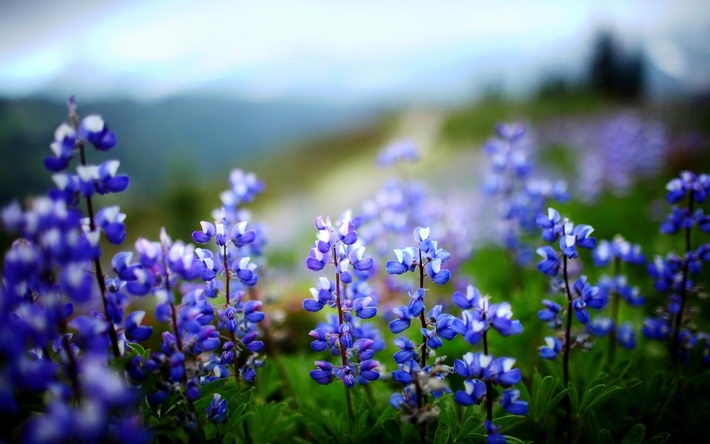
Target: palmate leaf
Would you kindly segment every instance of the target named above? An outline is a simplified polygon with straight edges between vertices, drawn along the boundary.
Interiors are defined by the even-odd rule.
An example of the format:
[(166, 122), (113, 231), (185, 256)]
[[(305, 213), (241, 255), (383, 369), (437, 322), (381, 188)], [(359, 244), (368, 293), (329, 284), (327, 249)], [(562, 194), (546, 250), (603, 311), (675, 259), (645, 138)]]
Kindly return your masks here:
[(528, 444), (533, 442), (534, 441), (529, 441), (523, 440), (513, 436), (508, 435), (504, 435), (507, 443), (514, 444)]
[(605, 384), (598, 384), (584, 392), (581, 403), (577, 404), (575, 411), (578, 416), (582, 416), (589, 410), (613, 396), (618, 391), (622, 389), (618, 386), (614, 385), (610, 386)]
[(600, 429), (597, 435), (596, 442), (599, 444), (615, 444), (615, 442), (611, 433), (608, 429), (604, 428)]
[(505, 415), (503, 416), (497, 417), (493, 419), (494, 424), (501, 428), (501, 430), (508, 430), (513, 428), (517, 425), (525, 421), (527, 417), (519, 415)]
[(633, 425), (622, 440), (620, 444), (640, 444), (644, 442), (644, 438), (646, 433), (646, 429), (645, 425), (641, 423), (636, 423), (638, 424)]
[(284, 441), (285, 436), (280, 436), (290, 427), (294, 424), (297, 419), (299, 414), (294, 412), (288, 412), (287, 406), (285, 402), (261, 404), (250, 407), (252, 414), (248, 419), (249, 427), (249, 431), (252, 442), (264, 443), (279, 442)]
[(532, 392), (529, 396), (530, 401), (529, 406), (529, 415), (534, 421), (539, 422), (548, 416), (549, 414), (567, 394), (571, 390), (569, 387), (563, 390), (559, 389), (561, 385), (557, 379), (550, 375), (543, 377), (536, 372), (533, 378)]
[(433, 439), (434, 444), (448, 444), (451, 434), (451, 429), (448, 424), (440, 423), (437, 428), (434, 437), (434, 441)]

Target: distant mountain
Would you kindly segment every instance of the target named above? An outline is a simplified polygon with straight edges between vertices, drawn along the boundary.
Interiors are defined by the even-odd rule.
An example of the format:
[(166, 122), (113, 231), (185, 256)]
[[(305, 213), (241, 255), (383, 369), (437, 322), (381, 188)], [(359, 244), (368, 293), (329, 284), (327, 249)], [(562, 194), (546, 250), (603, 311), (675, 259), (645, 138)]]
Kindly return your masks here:
[[(373, 106), (357, 105), (338, 105), (297, 101), (252, 102), (223, 98), (190, 96), (186, 95), (148, 103), (129, 101), (110, 101), (83, 103), (79, 96), (79, 111), (82, 116), (92, 113), (101, 114), (116, 134), (119, 141), (114, 153), (90, 153), (90, 159), (98, 162), (112, 158), (121, 159), (121, 170), (132, 176), (132, 187), (136, 193), (163, 191), (168, 177), (176, 170), (199, 178), (223, 178), (230, 169), (238, 167), (246, 168), (275, 152), (316, 136), (327, 135), (367, 124), (382, 112)], [(49, 148), (55, 127), (67, 118), (64, 103), (43, 99), (0, 100), (0, 154), (3, 160), (0, 164), (0, 205), (10, 200), (46, 190), (51, 183), (48, 174), (43, 167), (43, 159), (50, 153)]]

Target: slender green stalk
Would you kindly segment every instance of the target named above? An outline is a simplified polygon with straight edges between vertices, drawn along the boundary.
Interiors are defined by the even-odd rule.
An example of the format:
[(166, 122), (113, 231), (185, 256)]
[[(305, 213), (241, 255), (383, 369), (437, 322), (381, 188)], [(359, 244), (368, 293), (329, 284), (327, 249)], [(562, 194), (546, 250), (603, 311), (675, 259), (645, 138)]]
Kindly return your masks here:
[[(427, 338), (424, 334), (422, 338), (420, 364), (422, 369), (426, 366), (426, 362), (428, 355)], [(424, 266), (422, 260), (422, 253), (420, 248), (419, 251), (419, 260), (418, 264), (419, 272), (419, 286), (420, 290), (424, 290)], [(415, 384), (417, 396), (417, 406), (421, 409), (423, 402), (423, 392), (421, 388), (417, 377), (415, 375)], [(425, 421), (419, 424), (420, 441), (423, 443), (426, 442), (426, 430), (427, 426)], [(422, 310), (419, 316), (423, 330), (427, 328), (427, 322), (424, 310)]]
[(618, 315), (620, 303), (620, 296), (618, 291), (616, 285), (620, 276), (621, 260), (619, 257), (615, 257), (614, 262), (614, 278), (615, 282), (614, 289), (611, 294), (611, 304), (610, 308), (611, 312), (612, 329), (610, 335), (610, 340), (608, 348), (608, 360), (607, 364), (611, 367), (613, 365), (615, 357), (617, 344), (617, 337)]
[[(427, 341), (427, 336), (423, 334), (421, 347), (422, 351), (420, 360), (420, 364), (423, 369), (426, 365), (426, 360), (428, 356)], [(424, 290), (424, 266), (422, 262), (422, 254), (420, 249), (419, 252), (419, 261), (418, 265), (419, 271), (419, 286), (420, 290)], [(426, 316), (423, 309), (419, 316), (422, 328), (425, 329), (427, 328), (427, 323)]]
[[(691, 249), (691, 227), (685, 228), (685, 245), (686, 255), (683, 263), (682, 278), (680, 292), (680, 304), (679, 311), (675, 318), (675, 320), (671, 344), (671, 359), (673, 363), (677, 362), (679, 358), (680, 343), (679, 336), (686, 304), (687, 294), (687, 286), (689, 271), (689, 256)], [(689, 205), (688, 210), (690, 215), (693, 215), (694, 199), (693, 194), (689, 193)]]
[[(492, 423), (493, 419), (493, 405), (492, 401), (493, 395), (492, 383), (487, 379), (485, 380), (486, 390), (485, 402), (486, 410), (486, 416), (488, 421)], [(484, 355), (488, 355), (487, 329), (482, 332), (482, 339)], [(486, 313), (484, 312), (483, 316), (484, 316), (483, 320), (486, 321)]]
[[(565, 286), (566, 295), (568, 299), (565, 332), (565, 337), (563, 353), (563, 389), (567, 388), (569, 381), (569, 360), (571, 345), (571, 335), (572, 313), (573, 308), (572, 299), (568, 278), (567, 261), (567, 257), (563, 254), (563, 278)], [(565, 427), (564, 436), (567, 443), (571, 442), (571, 401), (569, 391), (565, 396)]]
[[(334, 245), (333, 250), (333, 258), (336, 271), (336, 283), (335, 287), (336, 291), (336, 304), (338, 312), (339, 325), (342, 325), (344, 318), (341, 303), (341, 287), (340, 276), (337, 271), (338, 267), (338, 261), (337, 252)], [(353, 411), (351, 395), (347, 385), (343, 384), (345, 392), (346, 407), (348, 412), (349, 426), (351, 433), (353, 430), (354, 415)], [(350, 367), (349, 366), (345, 348), (341, 338), (339, 337), (340, 346), (339, 346), (342, 364), (344, 368)]]
[[(228, 263), (227, 247), (225, 244), (222, 249), (223, 262), (223, 266), (225, 271), (225, 306), (226, 308), (230, 306), (230, 292), (231, 294), (230, 285), (230, 271)], [(237, 340), (234, 332), (230, 329), (230, 338), (234, 347), (235, 355), (233, 359), (234, 374), (234, 378), (236, 386), (239, 387), (240, 382), (239, 371), (239, 365), (237, 357)]]
[[(116, 329), (108, 313), (107, 289), (104, 275), (101, 264), (100, 258), (96, 257), (93, 261), (96, 279), (99, 287), (104, 311), (109, 328), (109, 335), (113, 351), (114, 357), (118, 358), (121, 356)], [(92, 232), (96, 230), (95, 217), (91, 196), (85, 196), (90, 229)], [(84, 144), (80, 143), (79, 148), (81, 165), (84, 166), (87, 164)], [(76, 129), (78, 124), (73, 117), (74, 128)]]

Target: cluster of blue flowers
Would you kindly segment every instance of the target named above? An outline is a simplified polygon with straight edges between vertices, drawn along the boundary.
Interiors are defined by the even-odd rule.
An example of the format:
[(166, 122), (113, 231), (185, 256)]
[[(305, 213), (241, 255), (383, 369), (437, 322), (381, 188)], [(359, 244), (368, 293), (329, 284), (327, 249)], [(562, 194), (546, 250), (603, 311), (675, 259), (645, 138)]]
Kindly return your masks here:
[[(109, 260), (102, 256), (102, 239), (119, 246), (126, 238), (125, 215), (118, 206), (98, 207), (99, 196), (126, 191), (130, 183), (116, 159), (90, 164), (89, 147), (104, 153), (116, 146), (116, 136), (98, 114), (79, 118), (75, 99), (68, 101), (69, 121), (58, 126), (44, 165), (52, 174), (54, 188), (24, 205), (15, 202), (1, 209), (0, 218), (4, 230), (17, 236), (4, 258), (0, 291), (0, 413), (19, 426), (0, 432), (0, 441), (47, 442), (146, 442), (152, 439), (149, 428), (179, 427), (188, 441), (205, 439), (203, 427), (231, 423), (229, 393), (256, 381), (258, 369), (265, 364), (265, 311), (259, 292), (265, 266), (266, 231), (245, 208), (265, 187), (254, 174), (235, 169), (229, 176), (229, 189), (219, 195), (221, 204), (192, 234), (191, 243), (175, 240), (162, 228), (157, 241), (139, 237), (130, 251), (120, 251)], [(461, 235), (455, 228), (438, 229), (432, 220), (453, 214), (429, 204), (426, 188), (412, 181), (389, 182), (355, 217), (348, 211), (338, 220), (315, 217), (316, 239), (305, 260), (306, 269), (320, 274), (301, 307), (310, 314), (329, 310), (309, 333), (312, 351), (329, 353), (329, 357), (315, 361), (309, 376), (318, 384), (340, 383), (344, 386), (350, 426), (368, 418), (354, 416), (350, 388), (386, 378), (401, 386), (388, 400), (404, 422), (416, 424), (422, 441), (427, 440), (427, 424), (440, 415), (442, 397), (449, 393), (460, 406), (484, 405), (487, 442), (506, 442), (493, 416), (494, 403), (511, 415), (527, 415), (528, 403), (516, 387), (524, 379), (514, 357), (495, 353), (488, 347), (491, 331), (505, 338), (524, 332), (508, 301), (493, 303), (474, 286), (453, 281), (457, 270), (470, 253), (470, 245), (453, 253), (438, 246)], [(493, 166), (485, 188), (500, 204), (507, 245), (522, 263), (529, 256), (524, 236), (538, 228), (548, 245), (538, 248), (538, 271), (551, 278), (552, 295), (543, 301), (536, 317), (554, 330), (538, 349), (541, 359), (552, 360), (562, 355), (562, 388), (570, 385), (570, 350), (592, 347), (592, 337), (610, 337), (609, 363), (614, 363), (614, 347), (635, 348), (638, 336), (631, 322), (620, 322), (620, 301), (640, 308), (646, 299), (621, 271), (622, 265), (646, 266), (658, 292), (667, 296), (667, 303), (643, 323), (643, 335), (649, 338), (669, 341), (671, 357), (686, 360), (699, 343), (705, 363), (710, 362), (710, 335), (695, 327), (693, 301), (700, 288), (694, 280), (710, 257), (710, 244), (691, 245), (691, 232), (710, 232), (710, 218), (699, 206), (710, 196), (710, 176), (684, 172), (667, 184), (667, 201), (674, 206), (659, 231), (684, 236), (684, 252), (657, 256), (647, 264), (640, 247), (619, 236), (596, 242), (591, 225), (575, 224), (552, 207), (542, 212), (550, 200), (567, 200), (566, 186), (534, 178), (530, 138), (521, 124), (501, 124), (485, 147)], [(398, 141), (384, 148), (378, 162), (385, 167), (418, 160), (419, 153), (410, 141)], [(393, 370), (388, 372), (375, 355), (387, 347), (374, 322), (380, 314), (394, 336)], [(611, 275), (602, 275), (595, 286), (581, 271), (579, 257), (586, 248), (598, 267), (614, 266)], [(471, 349), (450, 364), (440, 350), (458, 335)], [(382, 287), (372, 283), (379, 266), (366, 247), (381, 255), (393, 240), (409, 246), (387, 250)], [(572, 440), (572, 394), (565, 395), (565, 439)], [(432, 294), (430, 285), (456, 288), (449, 302)], [(592, 316), (590, 312), (610, 306), (610, 315)], [(454, 392), (449, 386), (451, 377), (461, 378)], [(408, 294), (405, 305), (394, 298)], [(153, 350), (142, 347), (152, 339)], [(404, 282), (414, 272), (415, 282)], [(463, 234), (458, 243), (469, 243)]]
[(455, 401), (464, 406), (479, 404), (484, 400), (486, 405), (486, 428), (489, 442), (505, 442), (505, 438), (499, 433), (493, 422), (492, 406), (494, 394), (493, 387), (498, 385), (504, 389), (501, 395), (500, 404), (506, 412), (516, 415), (526, 415), (528, 409), (527, 402), (520, 399), (520, 391), (512, 387), (521, 382), (520, 370), (513, 368), (515, 357), (495, 357), (489, 353), (488, 332), (492, 329), (497, 331), (501, 336), (505, 337), (522, 333), (523, 327), (519, 320), (513, 319), (512, 306), (507, 302), (490, 304), (488, 297), (481, 295), (478, 289), (469, 284), (465, 292), (457, 291), (453, 294), (452, 299), (455, 305), (462, 309), (463, 328), (457, 332), (473, 345), (482, 343), (483, 352), (469, 352), (455, 362), (454, 368), (456, 373), (464, 378), (464, 390), (460, 390), (455, 393)]
[(373, 318), (377, 313), (377, 297), (367, 283), (373, 269), (373, 259), (365, 254), (365, 247), (359, 239), (352, 219), (347, 212), (334, 226), (329, 217), (325, 219), (321, 217), (316, 218), (317, 239), (306, 260), (306, 267), (313, 271), (322, 271), (327, 265), (332, 264), (334, 269), (334, 281), (326, 277), (319, 277), (316, 287), (310, 289), (312, 297), (303, 301), (304, 309), (311, 312), (317, 312), (328, 306), (337, 309), (337, 315), (329, 316), (327, 322), (321, 323), (308, 334), (314, 339), (310, 346), (316, 351), (330, 350), (332, 355), (340, 358), (339, 364), (334, 365), (329, 361), (315, 361), (316, 369), (311, 372), (311, 377), (320, 384), (329, 384), (335, 378), (343, 382), (346, 388), (351, 388), (356, 383), (365, 384), (379, 378), (379, 362), (373, 359), (375, 352), (384, 348), (384, 343), (375, 329), (359, 320)]
[[(649, 275), (654, 279), (655, 290), (667, 294), (667, 301), (664, 307), (659, 308), (657, 316), (647, 318), (644, 323), (643, 334), (648, 338), (660, 340), (670, 340), (671, 353), (674, 359), (686, 358), (691, 350), (694, 349), (700, 338), (707, 337), (706, 333), (696, 331), (692, 325), (689, 295), (697, 294), (698, 290), (692, 278), (700, 273), (703, 262), (710, 261), (710, 244), (705, 243), (693, 249), (691, 242), (691, 234), (695, 229), (710, 234), (710, 216), (704, 214), (703, 209), (695, 207), (705, 202), (710, 194), (710, 176), (703, 174), (697, 175), (689, 171), (683, 171), (680, 176), (669, 181), (666, 186), (667, 192), (666, 199), (672, 206), (670, 213), (660, 227), (661, 233), (672, 235), (681, 232), (684, 236), (684, 252), (681, 256), (671, 252), (664, 257), (655, 256), (653, 261), (648, 264)], [(703, 352), (706, 362), (710, 362), (710, 349)]]
[(531, 158), (533, 142), (525, 126), (520, 123), (497, 124), (495, 131), (495, 136), (488, 140), (484, 146), (484, 151), (491, 160), (491, 170), (484, 183), (484, 192), (495, 201), (502, 224), (501, 225), (504, 246), (514, 253), (515, 259), (519, 264), (526, 264), (533, 260), (532, 250), (525, 241), (524, 237), (537, 231), (536, 217), (552, 201), (565, 203), (569, 198), (565, 181), (551, 182), (535, 177), (535, 165)]
[[(109, 365), (111, 360), (122, 355), (129, 341), (140, 341), (151, 335), (151, 328), (140, 325), (145, 312), (139, 311), (126, 314), (127, 300), (113, 281), (106, 278), (101, 267), (101, 237), (119, 245), (125, 237), (124, 215), (118, 207), (95, 208), (95, 196), (125, 191), (129, 184), (128, 176), (118, 174), (118, 161), (110, 160), (97, 165), (88, 163), (88, 146), (103, 152), (115, 147), (116, 138), (99, 115), (78, 118), (76, 100), (68, 100), (69, 122), (60, 125), (51, 144), (52, 155), (45, 160), (45, 165), (53, 174), (55, 187), (45, 195), (32, 199), (25, 210), (16, 202), (2, 209), (2, 222), (5, 230), (18, 236), (4, 257), (0, 312), (0, 380), (0, 410), (10, 422), (19, 423), (30, 415), (27, 399), (34, 399), (43, 414), (33, 415), (22, 428), (20, 436), (6, 437), (31, 442), (85, 441), (89, 442), (112, 440), (142, 442), (148, 439), (135, 406), (138, 395)], [(74, 172), (69, 171), (70, 164), (78, 158)]]
[[(1, 210), (3, 229), (19, 236), (4, 257), (0, 312), (1, 362), (0, 411), (20, 423), (37, 410), (27, 411), (28, 405), (45, 405), (42, 414), (32, 415), (15, 438), (30, 442), (146, 442), (150, 437), (137, 409), (142, 399), (189, 430), (196, 428), (203, 418), (213, 422), (227, 422), (227, 403), (217, 394), (205, 412), (198, 412), (194, 405), (203, 384), (233, 375), (236, 380), (254, 381), (256, 368), (263, 365), (258, 325), (265, 317), (255, 293), (249, 291), (258, 281), (257, 266), (249, 256), (258, 256), (265, 241), (262, 231), (249, 229), (240, 205), (253, 199), (263, 186), (252, 174), (231, 173), (232, 188), (221, 195), (223, 206), (215, 223), (202, 222), (202, 230), (194, 232), (192, 240), (203, 245), (215, 241), (217, 252), (173, 240), (163, 229), (157, 242), (139, 237), (132, 251), (121, 251), (111, 259), (111, 272), (103, 272), (101, 237), (120, 245), (126, 237), (125, 216), (117, 206), (96, 208), (96, 196), (125, 191), (131, 180), (118, 172), (119, 162), (111, 159), (98, 165), (88, 163), (88, 146), (107, 152), (116, 145), (116, 137), (98, 114), (79, 118), (75, 99), (68, 101), (69, 121), (58, 126), (45, 165), (53, 174), (54, 187), (45, 195), (31, 200), (26, 210), (14, 202)], [(150, 340), (154, 328), (142, 324), (147, 314), (145, 310), (130, 311), (132, 297), (143, 298), (149, 295), (155, 298), (154, 320), (165, 325), (158, 349), (148, 352), (137, 344)], [(68, 170), (74, 159), (79, 160), (74, 173)], [(222, 295), (225, 304), (214, 303)], [(37, 402), (23, 402), (30, 397)]]
[(640, 293), (639, 287), (630, 285), (626, 276), (620, 272), (622, 263), (630, 265), (641, 266), (647, 261), (641, 251), (640, 245), (630, 243), (620, 235), (616, 235), (611, 241), (603, 240), (599, 241), (592, 253), (593, 263), (600, 268), (613, 263), (613, 276), (603, 275), (599, 278), (598, 287), (604, 299), (610, 301), (611, 311), (610, 316), (597, 316), (587, 324), (587, 331), (594, 336), (601, 337), (609, 336), (612, 341), (609, 350), (612, 357), (614, 352), (614, 342), (618, 342), (623, 348), (632, 349), (636, 346), (636, 333), (631, 322), (619, 323), (619, 304), (621, 299), (631, 307), (641, 307), (646, 300)]
[[(549, 242), (558, 242), (558, 250), (548, 245), (538, 248), (537, 252), (543, 258), (538, 264), (537, 269), (554, 280), (553, 288), (563, 291), (566, 295), (567, 305), (566, 311), (567, 321), (563, 344), (558, 337), (545, 337), (546, 345), (540, 348), (540, 353), (543, 358), (550, 359), (556, 357), (558, 352), (564, 349), (566, 363), (571, 345), (570, 333), (572, 313), (579, 322), (585, 325), (589, 323), (590, 315), (587, 308), (600, 309), (604, 308), (608, 302), (608, 295), (589, 283), (586, 276), (580, 276), (571, 287), (568, 271), (568, 260), (575, 259), (579, 256), (577, 248), (593, 249), (596, 245), (596, 239), (590, 236), (594, 228), (584, 224), (576, 225), (567, 219), (563, 219), (557, 210), (549, 207), (547, 214), (540, 214), (537, 218), (538, 225), (542, 230), (542, 238)], [(554, 328), (559, 328), (563, 326), (563, 322), (560, 317), (563, 313), (561, 306), (554, 301), (544, 300), (542, 304), (546, 307), (538, 312), (538, 317)]]
[[(402, 336), (395, 338), (395, 344), (399, 350), (393, 355), (398, 368), (392, 374), (392, 379), (405, 385), (403, 392), (392, 394), (390, 404), (401, 411), (403, 421), (423, 423), (439, 414), (438, 407), (427, 401), (428, 395), (436, 399), (451, 391), (445, 383), (446, 377), (454, 372), (464, 378), (464, 390), (456, 391), (455, 400), (463, 405), (479, 404), (485, 398), (488, 408), (488, 420), (492, 421), (493, 384), (506, 388), (500, 401), (505, 410), (513, 414), (526, 414), (527, 403), (519, 400), (519, 391), (509, 388), (521, 381), (519, 369), (512, 369), (515, 360), (511, 358), (498, 358), (488, 355), (487, 332), (491, 327), (504, 336), (522, 333), (522, 326), (518, 320), (513, 320), (510, 303), (491, 304), (472, 286), (468, 286), (465, 293), (457, 291), (452, 297), (455, 304), (462, 309), (461, 319), (444, 312), (442, 305), (436, 305), (427, 312), (425, 304), (425, 295), (428, 290), (424, 287), (425, 277), (438, 285), (445, 285), (450, 280), (450, 271), (441, 267), (448, 258), (448, 253), (439, 247), (436, 241), (430, 239), (430, 228), (418, 227), (414, 231), (416, 246), (394, 250), (396, 259), (386, 263), (387, 273), (400, 274), (419, 271), (419, 289), (411, 292), (408, 305), (395, 307), (393, 313), (395, 317), (390, 323), (390, 330), (396, 334), (407, 330), (413, 320), (420, 319), (421, 343), (415, 344), (409, 338)], [(453, 340), (458, 334), (473, 345), (483, 342), (484, 353), (467, 353), (462, 360), (457, 360), (453, 369), (445, 363), (445, 356), (435, 358), (433, 364), (428, 364), (429, 357), (435, 357), (435, 351), (443, 345), (443, 340)]]
[(588, 202), (597, 201), (605, 191), (621, 196), (627, 194), (635, 183), (643, 179), (652, 178), (662, 172), (676, 143), (671, 143), (668, 130), (662, 122), (627, 110), (599, 116), (591, 119), (587, 116), (582, 122), (573, 117), (566, 119), (555, 119), (554, 124), (540, 130), (542, 142), (551, 145), (561, 145), (571, 148), (575, 160), (568, 170), (569, 176), (575, 178), (572, 191), (577, 199)]
[(417, 227), (413, 234), (416, 246), (393, 250), (396, 260), (389, 260), (386, 264), (387, 274), (396, 275), (418, 271), (418, 288), (409, 292), (410, 301), (408, 305), (395, 307), (392, 311), (395, 317), (389, 324), (391, 332), (398, 334), (408, 329), (412, 321), (418, 319), (420, 323), (421, 343), (415, 345), (409, 338), (403, 336), (396, 339), (395, 344), (400, 350), (393, 356), (398, 368), (391, 373), (394, 380), (404, 385), (403, 393), (394, 393), (390, 401), (392, 406), (402, 411), (403, 420), (418, 423), (422, 423), (438, 415), (438, 408), (426, 401), (429, 395), (437, 398), (450, 390), (444, 383), (445, 377), (453, 370), (444, 364), (444, 358), (437, 358), (432, 366), (428, 364), (429, 357), (434, 355), (433, 351), (443, 345), (442, 339), (452, 340), (463, 327), (461, 321), (449, 314), (442, 312), (442, 305), (437, 305), (427, 312), (425, 301), (425, 277), (438, 285), (444, 285), (450, 280), (451, 272), (443, 267), (450, 254), (438, 246), (437, 241), (430, 240), (430, 227)]
[[(388, 180), (374, 195), (363, 203), (361, 212), (357, 217), (359, 221), (358, 234), (378, 259), (386, 260), (392, 249), (408, 241), (414, 228), (422, 226), (435, 227), (442, 241), (450, 241), (453, 248), (449, 250), (448, 269), (454, 272), (472, 255), (473, 248), (471, 224), (464, 223), (469, 195), (465, 196), (463, 202), (449, 193), (442, 196), (435, 196), (423, 182), (409, 178), (405, 174), (401, 178)], [(378, 155), (378, 165), (382, 167), (394, 167), (416, 162), (420, 159), (420, 154), (415, 144), (408, 140), (397, 140), (385, 146)], [(393, 293), (404, 290), (410, 290), (414, 288), (406, 282), (387, 275), (385, 281), (388, 290)], [(391, 301), (383, 298), (383, 309), (389, 310)]]

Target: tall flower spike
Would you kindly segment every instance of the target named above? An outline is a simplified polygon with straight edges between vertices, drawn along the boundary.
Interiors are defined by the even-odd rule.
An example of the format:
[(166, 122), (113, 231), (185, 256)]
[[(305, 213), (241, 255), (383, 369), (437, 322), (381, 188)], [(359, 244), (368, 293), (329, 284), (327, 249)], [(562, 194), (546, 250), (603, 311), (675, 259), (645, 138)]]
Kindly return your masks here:
[[(563, 357), (563, 387), (567, 386), (570, 380), (569, 371), (570, 352), (572, 345), (571, 331), (573, 314), (581, 324), (589, 324), (590, 318), (587, 308), (601, 309), (606, 305), (607, 299), (605, 294), (600, 292), (598, 287), (590, 285), (583, 275), (574, 283), (574, 287), (570, 283), (568, 264), (570, 260), (578, 259), (578, 248), (593, 249), (596, 244), (596, 239), (590, 236), (594, 230), (591, 226), (582, 224), (575, 226), (573, 222), (563, 217), (553, 208), (548, 208), (547, 215), (538, 215), (537, 224), (542, 230), (542, 237), (545, 241), (558, 244), (559, 252), (549, 245), (539, 248), (538, 253), (544, 258), (538, 265), (538, 270), (551, 277), (561, 280), (557, 288), (563, 290), (567, 301), (564, 325), (564, 340), (560, 343), (559, 339), (552, 337), (546, 338), (546, 345), (539, 349), (542, 358), (551, 359), (557, 356), (561, 350)], [(538, 313), (539, 318), (554, 327), (562, 326), (562, 321), (557, 317), (561, 307), (552, 301), (544, 300), (545, 308)], [(571, 400), (567, 394), (565, 404), (565, 435), (569, 440), (571, 436)], [(558, 276), (561, 269), (562, 275)]]
[[(396, 275), (418, 270), (418, 287), (416, 291), (409, 292), (410, 300), (407, 306), (395, 307), (392, 311), (395, 318), (389, 324), (391, 331), (396, 334), (404, 332), (411, 326), (411, 322), (418, 318), (420, 325), (418, 330), (421, 334), (421, 343), (415, 346), (407, 337), (395, 338), (395, 344), (401, 350), (393, 355), (398, 368), (391, 374), (394, 380), (405, 385), (403, 392), (393, 394), (390, 403), (402, 412), (402, 419), (414, 421), (420, 424), (420, 434), (425, 435), (425, 422), (438, 415), (438, 407), (431, 405), (428, 401), (429, 396), (436, 398), (451, 390), (443, 382), (452, 369), (444, 364), (445, 357), (437, 358), (433, 365), (428, 364), (429, 358), (435, 354), (431, 351), (443, 346), (443, 339), (451, 340), (458, 334), (463, 334), (464, 328), (463, 322), (451, 315), (442, 312), (442, 305), (437, 305), (427, 312), (424, 299), (427, 290), (424, 286), (426, 277), (436, 284), (443, 285), (450, 279), (450, 271), (441, 267), (450, 256), (448, 252), (438, 247), (438, 243), (430, 238), (431, 232), (430, 227), (416, 227), (412, 233), (417, 246), (394, 250), (396, 260), (388, 261), (386, 267), (388, 273)], [(410, 395), (412, 392), (417, 395), (413, 399)]]
[(316, 351), (330, 350), (332, 355), (339, 357), (339, 364), (334, 364), (328, 361), (315, 361), (316, 369), (310, 372), (310, 377), (320, 384), (329, 384), (335, 380), (343, 382), (348, 416), (351, 426), (354, 418), (350, 389), (357, 383), (366, 384), (379, 378), (379, 362), (372, 359), (375, 351), (384, 347), (369, 330), (360, 320), (374, 317), (377, 312), (375, 295), (365, 282), (369, 276), (368, 272), (373, 266), (373, 259), (365, 255), (365, 247), (359, 239), (349, 212), (346, 212), (340, 220), (333, 224), (330, 218), (316, 217), (313, 224), (317, 231), (316, 240), (305, 262), (306, 267), (313, 271), (321, 271), (329, 265), (333, 265), (334, 281), (323, 276), (319, 278), (316, 287), (310, 288), (311, 298), (303, 300), (303, 308), (310, 312), (317, 312), (328, 306), (335, 308), (338, 315), (329, 315), (327, 323), (322, 323), (308, 333), (312, 337), (311, 348)]
[(667, 192), (666, 199), (673, 206), (666, 220), (660, 227), (660, 231), (665, 234), (683, 233), (684, 241), (684, 251), (681, 256), (669, 252), (665, 258), (658, 256), (648, 266), (649, 274), (655, 279), (655, 289), (668, 293), (668, 300), (664, 307), (660, 309), (658, 317), (646, 319), (643, 330), (645, 336), (656, 339), (665, 339), (670, 337), (670, 355), (674, 362), (687, 355), (687, 349), (692, 347), (692, 341), (687, 340), (690, 336), (684, 333), (686, 326), (692, 327), (690, 320), (692, 311), (688, 310), (689, 296), (699, 292), (691, 277), (701, 272), (702, 262), (709, 259), (710, 244), (706, 244), (694, 249), (691, 243), (691, 235), (695, 227), (703, 231), (710, 231), (709, 219), (697, 205), (704, 203), (710, 193), (710, 176), (703, 174), (698, 175), (689, 171), (682, 171), (680, 176), (669, 181), (666, 186)]

